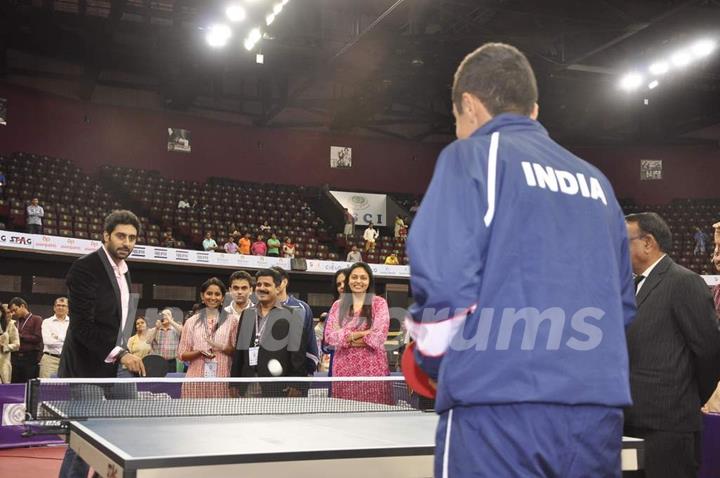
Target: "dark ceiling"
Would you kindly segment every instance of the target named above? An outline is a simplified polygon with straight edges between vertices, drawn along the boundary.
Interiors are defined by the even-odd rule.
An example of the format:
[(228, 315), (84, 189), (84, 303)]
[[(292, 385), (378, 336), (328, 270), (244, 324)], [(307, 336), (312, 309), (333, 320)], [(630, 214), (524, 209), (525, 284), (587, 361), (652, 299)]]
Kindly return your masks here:
[(237, 27), (230, 45), (214, 51), (205, 44), (203, 28), (221, 17), (225, 2), (189, 0), (0, 0), (0, 74), (6, 81), (31, 83), (38, 79), (74, 82), (78, 98), (95, 101), (98, 88), (141, 90), (158, 94), (163, 108), (193, 112), (220, 112), (261, 126), (302, 128), (397, 137), (418, 141), (449, 141), (454, 130), (448, 94), (455, 67), (465, 54), (488, 40), (512, 43), (527, 54), (536, 71), (540, 88), (541, 120), (556, 138), (572, 144), (623, 144), (720, 141), (720, 50), (685, 71), (668, 75), (657, 89), (626, 93), (616, 88), (620, 75), (701, 37), (720, 38), (720, 1), (574, 0), (291, 0), (257, 45), (266, 60), (261, 64), (241, 44), (248, 29), (259, 24), (277, 0), (239, 0), (249, 5), (249, 18)]

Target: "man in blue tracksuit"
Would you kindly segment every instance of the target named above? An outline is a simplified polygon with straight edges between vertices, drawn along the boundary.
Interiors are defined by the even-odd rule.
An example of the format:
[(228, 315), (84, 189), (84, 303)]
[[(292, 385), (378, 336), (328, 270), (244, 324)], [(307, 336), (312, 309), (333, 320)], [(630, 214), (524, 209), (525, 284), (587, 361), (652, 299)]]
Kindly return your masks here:
[(291, 307), (301, 308), (304, 319), (304, 332), (307, 341), (306, 358), (307, 375), (311, 376), (315, 374), (319, 360), (319, 356), (318, 347), (314, 331), (314, 320), (313, 313), (310, 307), (307, 303), (288, 294), (287, 289), (289, 282), (289, 275), (287, 271), (281, 267), (277, 266), (271, 268), (280, 274), (282, 281), (278, 298), (282, 304)]
[(437, 433), (435, 477), (619, 477), (623, 407), (631, 405), (624, 329), (634, 318), (635, 302), (625, 221), (610, 184), (600, 171), (556, 144), (537, 120), (537, 89), (534, 74), (525, 56), (512, 46), (488, 43), (466, 57), (455, 74), (452, 97), (458, 139), (443, 150), (407, 242), (414, 303), (407, 326), (416, 343), (415, 360), (437, 383), (436, 409), (441, 417)]

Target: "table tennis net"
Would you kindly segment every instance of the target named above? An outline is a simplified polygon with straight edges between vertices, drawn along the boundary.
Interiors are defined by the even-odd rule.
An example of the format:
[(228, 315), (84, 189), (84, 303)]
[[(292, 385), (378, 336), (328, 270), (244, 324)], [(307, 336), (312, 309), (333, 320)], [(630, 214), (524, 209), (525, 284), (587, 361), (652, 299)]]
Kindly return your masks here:
[(29, 418), (36, 421), (65, 420), (78, 420), (94, 418), (113, 418), (295, 414), (332, 413), (409, 412), (431, 408), (431, 404), (409, 391), (402, 377), (365, 377), (359, 378), (185, 379), (36, 379), (27, 384), (26, 408)]

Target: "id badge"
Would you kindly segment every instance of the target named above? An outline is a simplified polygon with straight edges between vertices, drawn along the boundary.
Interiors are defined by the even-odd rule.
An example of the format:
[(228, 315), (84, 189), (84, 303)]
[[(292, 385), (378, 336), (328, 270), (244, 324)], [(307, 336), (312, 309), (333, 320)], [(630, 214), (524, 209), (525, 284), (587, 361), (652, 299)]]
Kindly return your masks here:
[(257, 366), (258, 362), (259, 348), (258, 346), (253, 346), (255, 347), (250, 347), (248, 350), (249, 362), (249, 366)]
[(217, 361), (213, 360), (212, 361), (208, 360), (206, 360), (204, 364), (204, 372), (203, 376), (206, 378), (213, 378), (217, 377)]

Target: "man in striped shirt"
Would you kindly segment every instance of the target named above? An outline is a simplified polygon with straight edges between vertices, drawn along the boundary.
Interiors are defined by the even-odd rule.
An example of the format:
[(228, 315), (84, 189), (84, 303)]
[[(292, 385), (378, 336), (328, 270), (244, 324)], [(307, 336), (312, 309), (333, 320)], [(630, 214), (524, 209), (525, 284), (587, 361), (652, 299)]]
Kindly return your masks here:
[(153, 354), (162, 356), (168, 363), (168, 370), (173, 373), (177, 368), (176, 359), (176, 355), (182, 331), (182, 325), (175, 321), (171, 309), (167, 308), (160, 313), (160, 319), (156, 321), (155, 327), (148, 331), (148, 341), (151, 345)]

